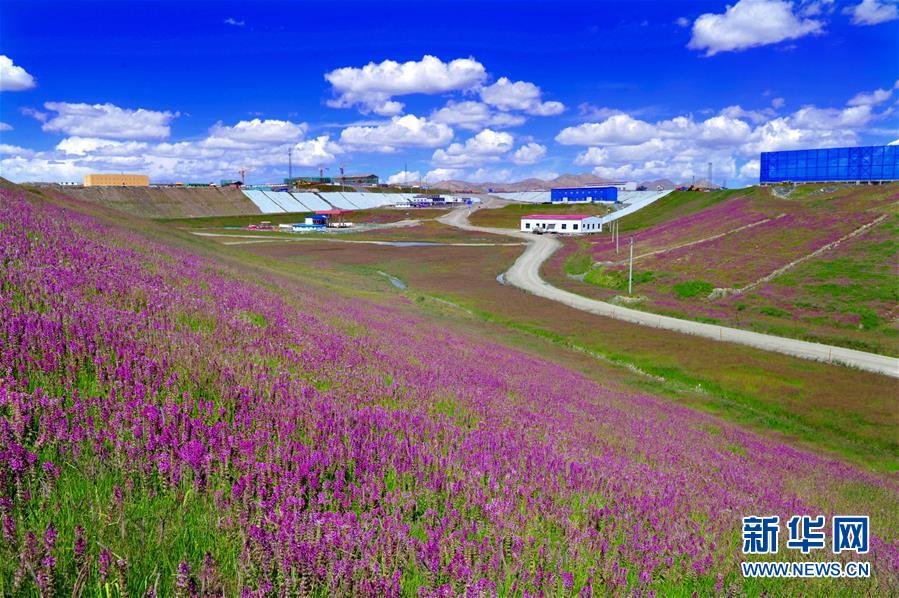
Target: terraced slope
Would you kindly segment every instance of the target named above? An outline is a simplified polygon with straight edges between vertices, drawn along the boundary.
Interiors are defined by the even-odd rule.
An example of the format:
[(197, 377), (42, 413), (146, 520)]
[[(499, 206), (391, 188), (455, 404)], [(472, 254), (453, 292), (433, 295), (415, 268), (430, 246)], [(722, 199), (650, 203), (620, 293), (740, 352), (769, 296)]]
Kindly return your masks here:
[(133, 187), (127, 188), (107, 187), (57, 188), (59, 193), (114, 208), (136, 216), (151, 218), (184, 218), (208, 216), (228, 216), (261, 214), (260, 210), (239, 190), (234, 188), (177, 188)]
[(893, 355), (899, 354), (899, 329), (896, 322), (899, 287), (896, 276), (899, 184), (879, 187), (803, 188), (784, 199), (764, 189), (713, 194), (679, 193), (623, 221), (619, 249), (608, 235), (565, 241), (566, 245), (545, 268), (551, 281), (572, 291), (611, 301), (627, 295), (628, 245), (632, 237), (635, 245), (633, 306), (654, 312)]

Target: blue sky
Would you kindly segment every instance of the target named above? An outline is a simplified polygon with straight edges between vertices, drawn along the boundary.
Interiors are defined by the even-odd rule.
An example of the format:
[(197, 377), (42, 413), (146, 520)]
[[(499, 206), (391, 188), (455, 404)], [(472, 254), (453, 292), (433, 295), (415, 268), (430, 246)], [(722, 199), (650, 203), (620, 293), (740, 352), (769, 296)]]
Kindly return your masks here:
[(219, 181), (246, 167), (252, 182), (275, 181), (287, 175), (287, 151), (293, 151), (294, 174), (317, 174), (319, 166), (400, 179), (405, 164), (410, 178), (504, 181), (577, 171), (630, 180), (701, 177), (712, 160), (715, 180), (738, 184), (757, 181), (759, 151), (891, 142), (899, 138), (899, 11), (896, 0), (754, 0), (694, 2), (281, 2), (62, 2), (1, 0), (0, 17), (0, 174), (14, 180), (79, 180), (85, 172), (148, 172), (155, 181)]

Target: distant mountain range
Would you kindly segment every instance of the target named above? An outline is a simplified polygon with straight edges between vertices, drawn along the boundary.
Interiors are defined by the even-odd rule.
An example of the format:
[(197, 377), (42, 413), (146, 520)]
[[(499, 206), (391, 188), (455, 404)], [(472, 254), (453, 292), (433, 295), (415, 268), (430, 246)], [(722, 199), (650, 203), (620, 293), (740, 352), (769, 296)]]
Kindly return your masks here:
[[(563, 174), (553, 179), (547, 180), (536, 178), (530, 178), (510, 183), (490, 182), (476, 183), (460, 180), (447, 180), (432, 184), (431, 187), (457, 192), (487, 192), (489, 188), (495, 192), (546, 191), (553, 188), (566, 187), (594, 186), (611, 183), (611, 180), (590, 174)], [(637, 183), (647, 189), (654, 190), (660, 186), (665, 189), (671, 189), (681, 186), (668, 179), (658, 179)], [(696, 187), (707, 188), (705, 187), (718, 188), (718, 185), (710, 184), (703, 179), (695, 182)]]

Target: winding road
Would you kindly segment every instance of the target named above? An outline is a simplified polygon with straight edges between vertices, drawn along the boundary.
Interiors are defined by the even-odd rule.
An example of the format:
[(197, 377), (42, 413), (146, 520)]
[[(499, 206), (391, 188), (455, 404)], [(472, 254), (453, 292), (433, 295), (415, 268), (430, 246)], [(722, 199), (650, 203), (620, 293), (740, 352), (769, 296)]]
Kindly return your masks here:
[[(644, 326), (669, 330), (725, 342), (735, 343), (806, 359), (841, 364), (899, 379), (899, 359), (861, 351), (727, 327), (664, 316), (620, 306), (578, 295), (553, 286), (542, 279), (539, 272), (541, 266), (562, 244), (550, 235), (536, 235), (508, 229), (473, 226), (467, 219), (473, 208), (466, 207), (456, 209), (437, 219), (445, 224), (466, 230), (515, 237), (529, 242), (526, 249), (503, 276), (507, 283), (538, 296), (559, 302), (579, 310)], [(490, 207), (494, 203), (486, 198), (482, 207)]]

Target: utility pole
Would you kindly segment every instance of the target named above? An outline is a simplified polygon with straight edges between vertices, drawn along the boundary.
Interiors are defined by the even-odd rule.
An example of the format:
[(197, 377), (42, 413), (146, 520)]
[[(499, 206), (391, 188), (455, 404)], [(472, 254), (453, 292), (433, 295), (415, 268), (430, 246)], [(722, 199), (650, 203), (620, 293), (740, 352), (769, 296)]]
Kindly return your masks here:
[(633, 263), (633, 250), (634, 242), (632, 236), (630, 239), (630, 253), (629, 264), (628, 287), (628, 295), (630, 296), (632, 293), (632, 285)]
[(289, 172), (288, 181), (289, 179), (289, 184), (292, 184), (292, 151), (293, 147), (288, 149)]
[(619, 223), (617, 220), (613, 223), (614, 225), (614, 235), (616, 251), (616, 256), (619, 252)]

